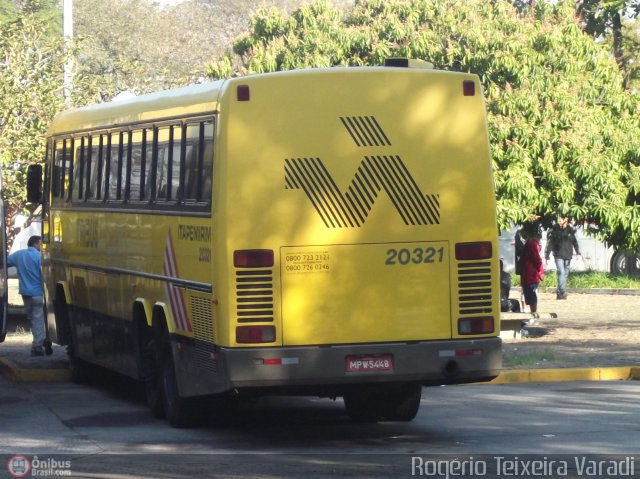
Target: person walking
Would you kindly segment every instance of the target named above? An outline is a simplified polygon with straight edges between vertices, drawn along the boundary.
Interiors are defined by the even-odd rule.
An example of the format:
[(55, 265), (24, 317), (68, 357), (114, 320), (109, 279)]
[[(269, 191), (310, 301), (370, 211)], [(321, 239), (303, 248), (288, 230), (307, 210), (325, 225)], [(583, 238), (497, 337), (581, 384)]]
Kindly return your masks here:
[(19, 280), (19, 292), (23, 299), (28, 319), (30, 320), (33, 339), (32, 341), (31, 356), (52, 355), (51, 341), (47, 340), (44, 318), (44, 300), (41, 270), (41, 236), (30, 236), (27, 249), (17, 251), (7, 257), (7, 266), (16, 267)]
[(530, 312), (534, 313), (537, 312), (537, 303), (538, 305), (537, 291), (539, 283), (544, 279), (544, 272), (542, 258), (540, 254), (540, 245), (541, 233), (537, 231), (531, 234), (527, 239), (522, 251), (521, 262), (521, 284), (525, 302), (530, 308)]
[(568, 277), (570, 270), (570, 265), (574, 249), (577, 255), (581, 256), (578, 242), (576, 238), (575, 230), (570, 226), (568, 217), (564, 214), (560, 214), (556, 223), (549, 232), (547, 238), (547, 244), (545, 250), (545, 258), (548, 262), (551, 253), (553, 253), (558, 277), (557, 299), (562, 300), (567, 299), (566, 286)]

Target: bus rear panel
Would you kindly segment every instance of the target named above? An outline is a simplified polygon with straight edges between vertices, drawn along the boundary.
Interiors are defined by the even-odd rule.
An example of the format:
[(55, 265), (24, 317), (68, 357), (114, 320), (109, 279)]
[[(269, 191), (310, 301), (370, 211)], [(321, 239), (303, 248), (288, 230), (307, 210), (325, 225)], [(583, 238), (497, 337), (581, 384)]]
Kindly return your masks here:
[(366, 382), (418, 381), (423, 384), (461, 383), (495, 378), (501, 365), (500, 355), (495, 206), (483, 100), (476, 76), (407, 68), (365, 68), (286, 73), (243, 78), (228, 82), (221, 96), (214, 201), (214, 257), (218, 259), (213, 281), (220, 321), (215, 325), (222, 363), (231, 387), (244, 388), (284, 386), (343, 385)]

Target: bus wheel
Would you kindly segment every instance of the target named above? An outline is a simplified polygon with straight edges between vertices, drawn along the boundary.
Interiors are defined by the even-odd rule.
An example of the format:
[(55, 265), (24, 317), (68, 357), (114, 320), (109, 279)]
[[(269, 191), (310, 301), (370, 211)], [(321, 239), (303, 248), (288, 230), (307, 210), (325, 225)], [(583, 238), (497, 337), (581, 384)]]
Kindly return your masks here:
[(636, 276), (640, 275), (640, 255), (634, 251), (622, 250), (618, 250), (613, 256), (611, 260), (610, 271), (615, 274)]
[(161, 349), (161, 390), (164, 413), (171, 426), (177, 428), (184, 428), (194, 426), (196, 411), (196, 406), (193, 400), (181, 397), (179, 394), (174, 362), (171, 347), (168, 340), (164, 340)]
[(144, 346), (143, 353), (143, 371), (146, 401), (149, 408), (153, 416), (157, 418), (162, 418), (165, 416), (161, 389), (160, 385), (162, 380), (158, 365), (159, 363), (157, 346), (156, 340), (151, 340)]
[(348, 393), (344, 395), (344, 401), (347, 414), (354, 422), (363, 423), (373, 423), (382, 419), (385, 411), (385, 395), (381, 387), (368, 386), (363, 386), (357, 390)]
[(91, 377), (90, 370), (89, 371), (90, 366), (84, 361), (76, 356), (76, 343), (72, 335), (67, 346), (67, 352), (69, 360), (69, 370), (71, 381), (76, 384), (81, 384), (89, 382)]
[(386, 399), (385, 410), (385, 419), (389, 421), (399, 421), (408, 422), (413, 420), (417, 414), (420, 406), (422, 387), (420, 384), (412, 383), (408, 383), (392, 387)]

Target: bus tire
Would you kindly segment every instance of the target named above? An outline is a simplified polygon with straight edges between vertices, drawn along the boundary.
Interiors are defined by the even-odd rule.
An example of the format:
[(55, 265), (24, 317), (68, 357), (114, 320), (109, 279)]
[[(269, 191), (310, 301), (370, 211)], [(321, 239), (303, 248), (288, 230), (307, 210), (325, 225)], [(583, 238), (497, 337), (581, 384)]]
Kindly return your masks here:
[(617, 250), (611, 259), (610, 270), (613, 274), (636, 276), (640, 275), (640, 255), (636, 252), (625, 250)]
[(358, 423), (374, 423), (383, 419), (385, 410), (384, 394), (380, 387), (370, 386), (362, 386), (361, 388), (347, 393), (343, 397), (345, 405), (346, 411), (351, 420)]
[(69, 362), (69, 372), (71, 381), (76, 384), (81, 384), (88, 383), (91, 378), (90, 365), (83, 360), (77, 357), (76, 348), (76, 341), (71, 334), (69, 338), (69, 343), (67, 346), (67, 351)]
[(90, 364), (78, 357), (77, 353), (78, 349), (77, 344), (77, 340), (73, 326), (70, 320), (69, 307), (65, 301), (57, 298), (56, 313), (56, 318), (60, 318), (61, 323), (67, 327), (67, 352), (69, 363), (69, 372), (71, 381), (76, 384), (81, 384), (88, 383), (91, 378)]
[(152, 339), (145, 344), (142, 352), (143, 358), (143, 377), (145, 393), (147, 405), (150, 410), (152, 415), (156, 418), (165, 418), (161, 387), (161, 376), (159, 368), (157, 340)]
[(418, 383), (407, 383), (392, 387), (386, 399), (385, 412), (385, 419), (389, 421), (395, 421), (408, 422), (413, 420), (416, 416), (419, 410), (422, 392), (422, 386)]
[(160, 345), (161, 351), (161, 361), (160, 365), (161, 381), (161, 389), (164, 414), (171, 426), (177, 428), (185, 428), (192, 427), (195, 422), (197, 407), (194, 400), (180, 396), (171, 346), (168, 337), (168, 332), (165, 338)]

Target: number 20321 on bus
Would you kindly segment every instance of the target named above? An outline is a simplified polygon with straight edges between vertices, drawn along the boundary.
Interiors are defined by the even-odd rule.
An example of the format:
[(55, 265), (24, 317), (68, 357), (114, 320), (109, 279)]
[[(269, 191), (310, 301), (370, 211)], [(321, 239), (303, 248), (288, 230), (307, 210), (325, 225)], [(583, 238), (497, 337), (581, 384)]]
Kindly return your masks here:
[(385, 264), (390, 265), (426, 264), (437, 263), (442, 263), (444, 259), (445, 251), (444, 247), (435, 248), (431, 247), (423, 248), (421, 247), (411, 249), (407, 248), (396, 249), (392, 248), (387, 250), (386, 255), (387, 253)]

